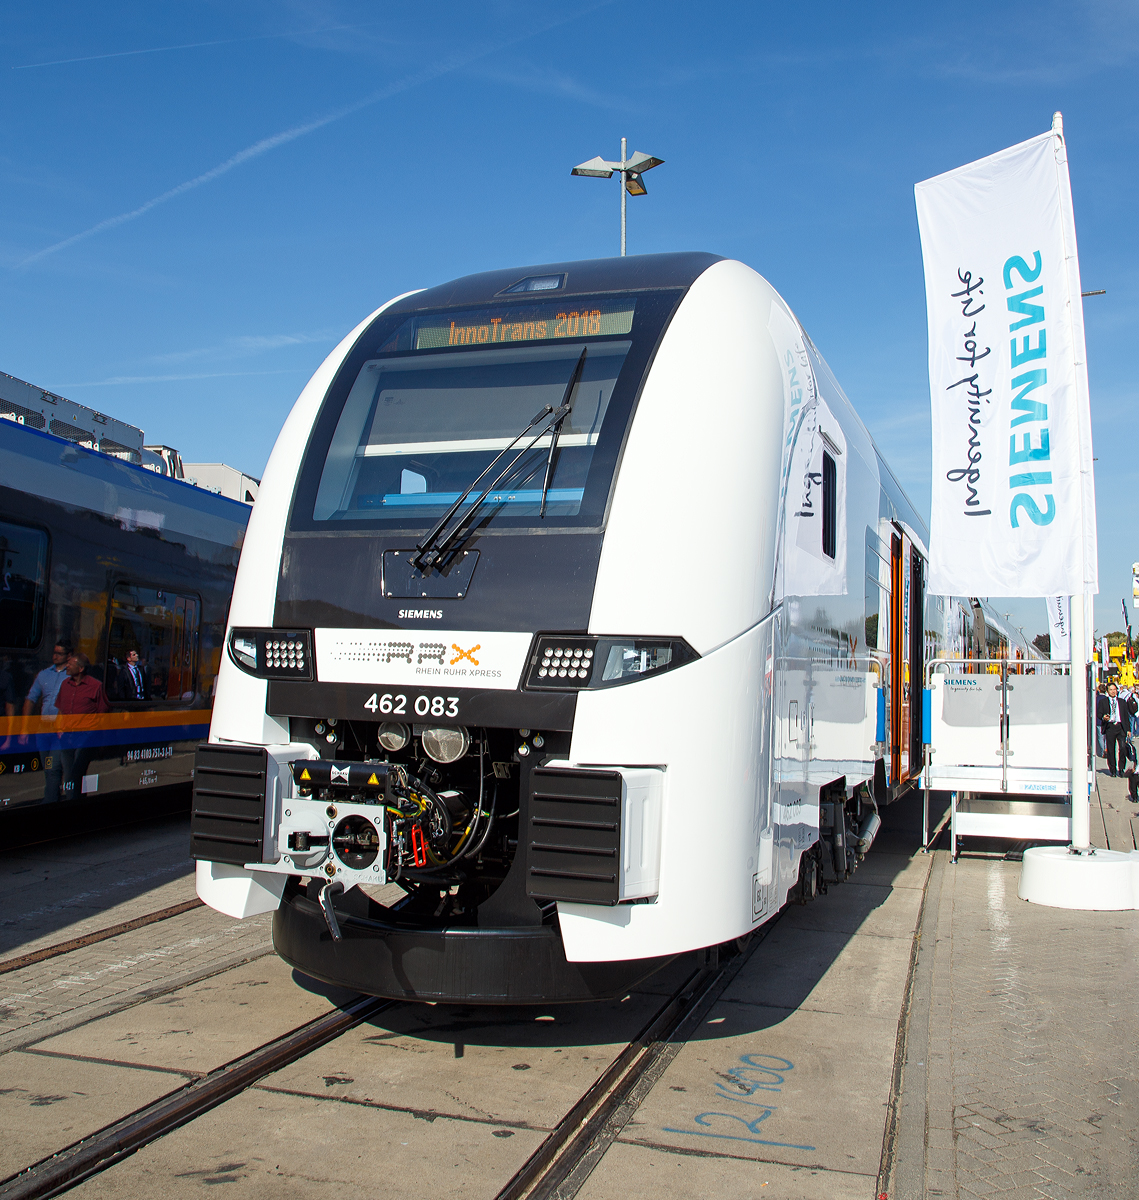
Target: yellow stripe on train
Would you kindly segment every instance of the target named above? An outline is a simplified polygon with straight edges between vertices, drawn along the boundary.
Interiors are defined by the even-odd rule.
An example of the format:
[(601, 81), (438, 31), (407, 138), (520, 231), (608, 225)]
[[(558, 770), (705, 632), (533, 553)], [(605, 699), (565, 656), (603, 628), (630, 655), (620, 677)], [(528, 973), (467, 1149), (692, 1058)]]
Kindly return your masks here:
[(171, 710), (136, 712), (116, 712), (101, 714), (61, 714), (55, 717), (30, 716), (0, 718), (0, 737), (85, 731), (149, 730), (175, 726), (209, 726), (212, 711), (208, 708), (185, 710)]

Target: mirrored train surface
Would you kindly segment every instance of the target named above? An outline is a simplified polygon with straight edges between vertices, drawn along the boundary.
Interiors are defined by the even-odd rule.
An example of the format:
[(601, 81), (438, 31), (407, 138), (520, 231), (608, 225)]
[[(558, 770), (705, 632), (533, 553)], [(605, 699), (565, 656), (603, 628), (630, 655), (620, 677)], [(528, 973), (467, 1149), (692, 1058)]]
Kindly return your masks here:
[(1028, 648), (979, 603), (926, 595), (926, 529), (821, 356), (775, 289), (744, 263), (689, 253), (568, 263), (470, 276), (394, 299), (348, 334), (302, 392), (273, 449), (241, 557), (209, 743), (198, 752), (192, 846), (203, 900), (237, 917), (273, 909), (276, 950), (307, 975), (383, 996), (514, 1003), (617, 995), (679, 953), (742, 938), (792, 899), (806, 899), (848, 877), (869, 847), (889, 805), (917, 782), (922, 761), (922, 664), (931, 658), (1022, 656)]
[[(173, 476), (182, 466), (174, 450), (144, 448), (142, 431), (5, 375), (0, 375), (0, 802), (0, 814), (59, 802), (92, 803), (109, 798), (181, 794), (185, 806), (197, 747), (208, 735), (215, 683), (224, 646), (226, 616), (250, 506)], [(87, 676), (102, 687), (104, 711), (58, 714), (54, 704), (70, 651), (85, 656)]]

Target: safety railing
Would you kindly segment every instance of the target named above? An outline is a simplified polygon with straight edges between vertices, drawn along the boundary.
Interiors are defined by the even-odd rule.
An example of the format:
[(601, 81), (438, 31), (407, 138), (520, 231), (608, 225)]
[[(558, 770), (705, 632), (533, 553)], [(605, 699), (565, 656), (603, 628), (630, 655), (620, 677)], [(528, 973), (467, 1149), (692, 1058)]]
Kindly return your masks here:
[(1000, 658), (986, 659), (961, 659), (937, 658), (926, 663), (926, 686), (928, 686), (934, 673), (954, 675), (989, 675), (998, 676), (1002, 673), (1008, 677), (1070, 675), (1071, 663), (1067, 660), (1021, 660)]
[[(1059, 828), (1067, 819), (1055, 806), (1070, 792), (1071, 663), (1066, 661), (989, 659), (934, 659), (926, 665), (925, 787), (952, 791), (953, 847), (960, 832), (1002, 837), (1062, 837)], [(1007, 798), (1006, 804), (984, 796)]]
[(1010, 758), (1018, 758), (1017, 766), (1069, 769), (1068, 732), (1071, 717), (1070, 662), (994, 659), (966, 660), (936, 659), (927, 664), (926, 677), (931, 699), (927, 740), (938, 769), (951, 760), (954, 765), (976, 767), (1001, 765), (1001, 792), (1008, 792)]

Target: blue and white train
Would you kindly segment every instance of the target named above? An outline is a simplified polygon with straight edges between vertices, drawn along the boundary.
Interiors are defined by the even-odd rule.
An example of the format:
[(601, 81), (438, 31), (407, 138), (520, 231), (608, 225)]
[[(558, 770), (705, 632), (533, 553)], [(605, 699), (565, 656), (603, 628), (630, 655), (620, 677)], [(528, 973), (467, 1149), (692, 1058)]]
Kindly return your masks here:
[(921, 679), (927, 657), (980, 654), (973, 605), (925, 596), (926, 529), (823, 360), (780, 295), (748, 265), (709, 254), (685, 253), (567, 263), (478, 274), (396, 298), (365, 320), (330, 355), (300, 395), (273, 449), (242, 551), (209, 741), (197, 754), (193, 831), (199, 896), (234, 917), (275, 909), (276, 950), (307, 975), (382, 996), (495, 1003), (571, 1000), (617, 995), (680, 953), (742, 938), (786, 904), (848, 876), (872, 841), (884, 807), (915, 783), (922, 766)]

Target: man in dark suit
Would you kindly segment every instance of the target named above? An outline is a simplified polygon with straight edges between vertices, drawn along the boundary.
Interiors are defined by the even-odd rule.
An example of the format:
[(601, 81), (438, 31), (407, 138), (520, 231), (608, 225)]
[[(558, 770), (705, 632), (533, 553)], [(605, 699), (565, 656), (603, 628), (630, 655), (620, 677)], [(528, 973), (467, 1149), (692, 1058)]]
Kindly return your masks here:
[(1126, 766), (1126, 736), (1130, 729), (1130, 718), (1135, 715), (1139, 707), (1134, 697), (1119, 697), (1116, 683), (1110, 683), (1106, 695), (1097, 696), (1096, 715), (1105, 737), (1105, 754), (1111, 778), (1122, 775)]
[(132, 649), (128, 652), (126, 664), (120, 669), (117, 680), (116, 692), (118, 697), (123, 700), (138, 701), (151, 699), (151, 684), (147, 668), (139, 662), (138, 652)]

